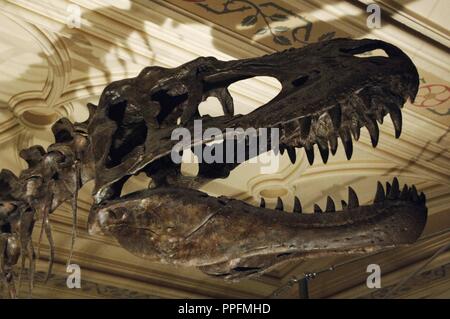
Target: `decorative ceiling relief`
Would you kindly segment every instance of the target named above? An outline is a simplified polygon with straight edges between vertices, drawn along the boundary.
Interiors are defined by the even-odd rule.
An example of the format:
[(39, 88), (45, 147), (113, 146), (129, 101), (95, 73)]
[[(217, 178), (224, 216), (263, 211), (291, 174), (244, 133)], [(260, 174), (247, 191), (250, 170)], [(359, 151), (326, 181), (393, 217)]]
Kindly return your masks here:
[(330, 25), (319, 23), (314, 17), (308, 17), (296, 9), (285, 2), (268, 1), (260, 0), (228, 0), (224, 1), (208, 0), (198, 1), (182, 0), (184, 1), (169, 0), (169, 2), (208, 19), (233, 31), (241, 34), (252, 40), (266, 45), (277, 50), (281, 50), (293, 46), (297, 47), (316, 42), (330, 39), (334, 37), (349, 36)]
[[(421, 84), (419, 90), (418, 96), (413, 104), (416, 107), (425, 109), (433, 114), (433, 118), (442, 117), (442, 119), (436, 119), (439, 121), (443, 121), (446, 123), (450, 123), (450, 86), (446, 83), (432, 82), (431, 78), (428, 82), (425, 78), (421, 78)], [(430, 114), (426, 114), (430, 116)]]

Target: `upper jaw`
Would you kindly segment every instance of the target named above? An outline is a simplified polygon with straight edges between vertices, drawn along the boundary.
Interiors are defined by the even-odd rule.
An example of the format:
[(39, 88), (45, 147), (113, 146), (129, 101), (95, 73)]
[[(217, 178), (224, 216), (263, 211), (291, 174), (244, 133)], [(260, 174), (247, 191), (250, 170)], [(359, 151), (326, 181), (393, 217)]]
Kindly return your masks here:
[[(188, 98), (180, 100), (179, 114), (184, 121), (181, 125), (193, 133), (193, 120), (199, 103), (210, 96), (218, 97), (223, 107), (225, 115), (217, 118), (202, 117), (203, 129), (214, 127), (223, 131), (227, 128), (280, 128), (281, 144), (290, 147), (304, 147), (311, 163), (314, 156), (312, 150), (316, 144), (325, 163), (329, 153), (336, 153), (337, 139), (341, 137), (348, 159), (352, 156), (352, 138), (358, 140), (360, 127), (368, 127), (373, 146), (377, 144), (379, 131), (377, 121), (382, 122), (384, 116), (390, 114), (394, 124), (396, 138), (401, 134), (401, 108), (408, 97), (414, 100), (418, 87), (418, 75), (414, 64), (401, 50), (383, 41), (369, 40), (336, 39), (328, 41), (257, 58), (235, 61), (219, 61), (213, 58), (200, 58), (175, 69), (167, 70), (173, 80), (144, 84), (154, 90), (161, 88), (166, 100), (157, 100), (162, 111), (168, 107), (164, 103), (171, 99), (179, 99), (178, 93), (187, 94)], [(99, 203), (107, 188), (125, 176), (136, 174), (146, 166), (170, 153), (177, 141), (171, 139), (172, 130), (180, 126), (173, 122), (163, 121), (159, 127), (149, 126), (144, 144), (132, 148), (123, 161), (112, 167), (106, 167), (109, 149), (105, 147), (100, 153), (105, 138), (114, 134), (114, 121), (108, 118), (109, 106), (99, 105), (98, 116), (100, 121), (94, 121), (91, 132), (95, 147), (96, 173), (96, 184), (94, 192)], [(272, 100), (245, 116), (234, 116), (232, 102), (227, 87), (234, 82), (256, 76), (273, 76), (282, 83), (282, 91)], [(354, 55), (376, 49), (384, 49), (389, 57), (359, 57)], [(138, 77), (133, 80), (139, 88), (143, 80)], [(201, 138), (193, 143), (203, 143), (207, 142)], [(158, 72), (166, 72), (163, 68), (158, 68)], [(189, 101), (190, 96), (199, 97)], [(151, 121), (143, 115), (146, 123)], [(174, 118), (172, 113), (167, 119)]]
[(116, 237), (121, 245), (139, 256), (163, 262), (201, 267), (207, 273), (233, 279), (263, 272), (280, 263), (293, 258), (309, 258), (329, 255), (363, 253), (414, 242), (420, 235), (426, 222), (427, 211), (424, 194), (418, 195), (414, 187), (405, 187), (401, 192), (398, 182), (395, 178), (387, 193), (379, 188), (373, 204), (358, 207), (352, 194), (347, 207), (340, 211), (309, 214), (298, 214), (251, 206), (243, 202), (223, 197), (216, 198), (195, 190), (176, 188), (160, 188), (138, 192), (96, 207), (91, 213), (89, 219), (89, 232), (101, 231)]

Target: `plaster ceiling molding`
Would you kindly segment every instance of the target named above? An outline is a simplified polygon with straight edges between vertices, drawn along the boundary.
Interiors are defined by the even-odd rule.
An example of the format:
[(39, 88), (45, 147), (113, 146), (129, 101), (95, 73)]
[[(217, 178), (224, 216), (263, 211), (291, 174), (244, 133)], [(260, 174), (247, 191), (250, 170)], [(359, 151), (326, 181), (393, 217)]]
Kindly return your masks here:
[(43, 87), (47, 76), (47, 70), (46, 63), (40, 55), (41, 53), (39, 46), (31, 41), (28, 33), (17, 23), (2, 15), (2, 21), (3, 27), (0, 32), (0, 38), (3, 45), (0, 51), (2, 58), (0, 65), (2, 69), (0, 76), (0, 122), (1, 140), (5, 141), (20, 133), (24, 129), (19, 124), (18, 119), (11, 110), (10, 97), (21, 92), (39, 90)]
[(168, 1), (168, 2), (204, 18), (235, 32), (241, 34), (254, 43), (258, 43), (270, 47), (286, 48), (290, 46), (302, 46), (306, 44), (330, 38), (338, 34), (342, 36), (343, 34), (332, 29), (331, 25), (325, 23), (321, 23), (316, 19), (301, 11), (296, 10), (290, 2), (258, 1), (224, 1), (220, 2), (214, 1), (182, 1)]
[[(52, 290), (53, 294), (59, 298), (69, 299), (76, 298), (87, 299), (85, 298), (100, 299), (106, 298), (109, 299), (129, 298), (136, 299), (148, 299), (161, 298), (160, 296), (148, 294), (138, 291), (127, 289), (122, 286), (115, 286), (111, 284), (99, 283), (97, 277), (95, 281), (87, 280), (83, 280), (83, 285), (81, 289), (67, 289), (66, 283), (67, 279), (66, 276), (59, 275), (62, 271), (52, 275), (46, 284), (42, 284), (46, 277), (46, 271), (44, 270), (36, 272), (35, 276), (37, 283), (33, 290), (33, 298), (44, 298), (48, 296), (49, 290)], [(25, 274), (22, 280), (28, 280), (27, 274)], [(27, 291), (23, 290), (20, 295), (26, 295)], [(63, 265), (58, 265), (59, 269), (63, 270)]]
[[(386, 10), (392, 18), (437, 42), (448, 47), (450, 46), (450, 34), (445, 24), (448, 22), (448, 7), (446, 1), (436, 0), (418, 0), (414, 1), (394, 0), (381, 0), (377, 2), (385, 12)], [(358, 0), (361, 2), (366, 4), (371, 2), (365, 0)]]
[[(4, 3), (4, 11), (41, 28), (59, 35), (61, 37), (60, 41), (65, 41), (66, 45), (74, 52), (78, 50), (85, 51), (90, 49), (99, 50), (103, 49), (108, 53), (112, 48), (122, 59), (135, 60), (140, 60), (141, 64), (147, 65), (152, 53), (146, 44), (138, 46), (140, 48), (146, 48), (145, 55), (141, 50), (137, 50), (137, 46), (132, 47), (133, 37), (127, 38), (128, 35), (137, 31), (125, 28), (120, 19), (116, 20), (111, 19), (106, 13), (102, 13), (103, 6), (99, 5), (92, 10), (77, 4), (73, 1), (42, 1), (36, 2), (11, 0)], [(79, 8), (81, 16), (80, 28), (69, 25), (70, 11), (69, 9), (74, 7)], [(96, 60), (97, 67), (101, 68), (102, 61)], [(91, 58), (95, 58), (95, 53), (94, 51)], [(108, 3), (103, 3), (104, 7)], [(142, 44), (146, 41), (141, 40)], [(106, 55), (103, 52), (101, 56)]]
[[(250, 200), (256, 205), (259, 205), (262, 197), (267, 204), (267, 207), (275, 207), (278, 197), (282, 199), (285, 205), (285, 208), (290, 207), (294, 200), (294, 196), (296, 195), (295, 188), (287, 182), (291, 178), (293, 178), (296, 173), (300, 172), (300, 166), (305, 165), (304, 161), (306, 156), (298, 154), (300, 158), (292, 165), (289, 160), (283, 157), (278, 159), (281, 161), (281, 167), (279, 171), (273, 174), (253, 174), (249, 176), (246, 187), (247, 191), (245, 196), (241, 195), (241, 199)], [(245, 170), (244, 166), (241, 170)]]
[[(96, 28), (91, 31), (97, 38), (130, 39), (129, 50), (149, 58), (148, 51), (143, 52), (144, 48), (151, 51), (153, 64), (146, 61), (145, 65), (156, 64), (171, 67), (181, 64), (200, 56), (214, 55), (219, 58), (229, 59), (231, 57), (214, 47), (215, 38), (211, 36), (211, 27), (199, 24), (194, 20), (170, 10), (156, 2), (140, 1), (125, 1), (127, 9), (120, 8), (104, 1), (85, 1), (79, 0), (73, 2), (89, 10), (95, 10), (101, 14), (91, 13), (88, 17), (92, 16), (91, 20), (87, 17), (86, 22), (95, 23)], [(121, 28), (115, 28), (116, 37), (112, 37), (110, 30), (111, 23), (116, 24)], [(228, 46), (236, 50), (242, 50), (236, 45), (236, 40), (232, 41)], [(135, 32), (140, 31), (142, 36)], [(131, 30), (134, 34), (129, 36)], [(139, 44), (134, 47), (133, 43)], [(110, 20), (105, 20), (106, 16)], [(118, 46), (122, 45), (119, 41)], [(100, 14), (104, 16), (99, 18)]]
[(11, 97), (8, 103), (11, 111), (20, 122), (26, 126), (42, 127), (47, 128), (58, 118), (68, 114), (61, 114), (58, 110), (53, 107), (69, 82), (71, 65), (69, 55), (66, 47), (57, 45), (56, 36), (38, 28), (24, 21), (16, 19), (15, 23), (19, 24), (40, 47), (43, 55), (47, 60), (48, 71), (46, 79), (41, 90), (26, 91), (18, 93)]
[(69, 84), (59, 99), (59, 103), (64, 103), (71, 102), (78, 99), (83, 99), (89, 97), (94, 97), (98, 98), (105, 87), (110, 83), (117, 80), (136, 76), (146, 65), (143, 61), (137, 62), (125, 52), (112, 44), (78, 32), (73, 34), (71, 38), (61, 37), (62, 41), (69, 47), (73, 67)]
[[(228, 29), (216, 23), (203, 18), (203, 17), (182, 9), (177, 5), (184, 5), (184, 2), (178, 1), (175, 6), (168, 1), (151, 0), (153, 1), (141, 0), (137, 0), (133, 2), (147, 8), (151, 7), (153, 12), (160, 17), (166, 17), (163, 22), (167, 21), (169, 23), (163, 24), (166, 30), (171, 30), (176, 31), (179, 36), (179, 42), (182, 38), (186, 52), (194, 52), (200, 55), (207, 56), (214, 56), (220, 59), (228, 60), (231, 58), (239, 58), (256, 56), (268, 53), (272, 51), (269, 47), (263, 45), (257, 42), (250, 43), (246, 37), (242, 37), (239, 33), (232, 32)], [(177, 57), (177, 53), (175, 51), (172, 56)], [(147, 11), (143, 11), (147, 15)]]
[(448, 214), (448, 198), (450, 195), (450, 190), (447, 184), (441, 184), (435, 183), (427, 180), (423, 180), (419, 182), (419, 186), (427, 195), (429, 214), (431, 217), (424, 231), (424, 234), (429, 234), (433, 232), (439, 231), (450, 227), (450, 217)]
[(19, 125), (18, 121), (10, 111), (8, 105), (6, 101), (0, 101), (0, 145), (12, 138), (16, 136), (23, 130), (23, 127)]
[(28, 167), (25, 161), (21, 158), (20, 158), (19, 154), (22, 149), (27, 148), (31, 145), (33, 145), (34, 140), (34, 136), (27, 130), (23, 130), (21, 133), (10, 139), (5, 143), (2, 146), (4, 154), (4, 159), (8, 158), (12, 162), (8, 168), (11, 169), (17, 173), (20, 173), (20, 171)]

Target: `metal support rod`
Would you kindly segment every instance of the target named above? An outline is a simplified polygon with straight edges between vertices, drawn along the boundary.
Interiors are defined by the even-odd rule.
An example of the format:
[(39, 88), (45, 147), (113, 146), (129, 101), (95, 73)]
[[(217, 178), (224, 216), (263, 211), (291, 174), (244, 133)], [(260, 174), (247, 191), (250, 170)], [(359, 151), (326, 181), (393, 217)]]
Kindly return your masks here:
[[(373, 257), (382, 253), (382, 250), (362, 257), (358, 257), (341, 263), (336, 264), (324, 269), (314, 272), (310, 273), (306, 273), (301, 277), (293, 277), (282, 286), (272, 292), (273, 293), (267, 297), (270, 298), (274, 298), (284, 293), (293, 287), (297, 283), (299, 283), (299, 288), (300, 290), (301, 281), (306, 278), (311, 279), (315, 278), (319, 274), (334, 270), (341, 267), (345, 266), (369, 257)], [(434, 237), (443, 234), (450, 232), (450, 228), (446, 228), (438, 232), (433, 233), (426, 236), (422, 237), (420, 241)], [(443, 248), (431, 258), (434, 259), (438, 255), (448, 249), (447, 245), (446, 248)], [(410, 280), (407, 277), (406, 280)], [(403, 283), (400, 284), (403, 285)]]
[(419, 274), (435, 259), (440, 255), (449, 249), (450, 249), (450, 243), (447, 244), (441, 247), (427, 260), (419, 267), (413, 272), (407, 276), (403, 278), (403, 280), (399, 282), (396, 286), (385, 295), (384, 299), (394, 298), (396, 292), (400, 290), (400, 288), (404, 286), (410, 279)]
[(298, 281), (299, 293), (299, 298), (302, 299), (309, 299), (308, 281), (310, 279), (304, 278)]

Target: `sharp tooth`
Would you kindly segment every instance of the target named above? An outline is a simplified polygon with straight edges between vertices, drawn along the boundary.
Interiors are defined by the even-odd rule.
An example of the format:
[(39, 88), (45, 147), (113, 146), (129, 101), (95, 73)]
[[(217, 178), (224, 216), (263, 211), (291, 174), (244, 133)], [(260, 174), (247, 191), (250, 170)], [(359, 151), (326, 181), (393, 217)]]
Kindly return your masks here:
[(294, 205), (293, 212), (296, 213), (302, 213), (302, 210), (301, 203), (298, 197), (296, 196), (295, 195), (294, 201)]
[(389, 199), (397, 199), (399, 195), (400, 190), (399, 189), (399, 183), (397, 178), (395, 177), (394, 177), (391, 189), (389, 193), (387, 195)]
[(351, 133), (353, 137), (356, 141), (358, 141), (360, 137), (360, 128), (358, 124), (353, 124), (350, 126), (351, 132)]
[(327, 198), (326, 208), (325, 211), (328, 212), (334, 212), (336, 211), (335, 206), (335, 204), (333, 200), (329, 195)]
[(367, 122), (366, 126), (370, 135), (372, 146), (375, 147), (377, 146), (379, 138), (379, 130), (378, 125), (376, 121), (370, 117), (367, 117)]
[(261, 198), (260, 202), (260, 206), (261, 208), (265, 208), (266, 206), (266, 204), (264, 198)]
[(322, 140), (318, 140), (317, 144), (319, 149), (320, 154), (322, 158), (324, 164), (326, 164), (329, 156), (329, 151), (328, 144), (325, 140), (325, 142)]
[(416, 188), (415, 185), (412, 185), (410, 193), (411, 193), (411, 199), (415, 202), (419, 200), (418, 193)]
[(343, 144), (347, 159), (350, 160), (352, 156), (353, 151), (353, 147), (352, 140), (349, 133), (345, 128), (343, 131), (342, 129), (340, 135)]
[(318, 204), (314, 204), (314, 213), (323, 213), (323, 212), (319, 205)]
[(388, 182), (386, 182), (386, 194), (387, 196), (390, 192), (391, 188), (391, 184)]
[(426, 202), (426, 197), (424, 193), (422, 191), (419, 196), (419, 199), (421, 203), (425, 204)]
[(287, 149), (288, 156), (292, 164), (295, 164), (296, 160), (296, 152), (294, 147), (288, 146)]
[(330, 150), (331, 150), (332, 155), (335, 155), (337, 150), (338, 145), (337, 136), (335, 134), (331, 134), (329, 137)]
[(389, 110), (389, 114), (394, 126), (395, 132), (395, 137), (398, 138), (399, 138), (402, 130), (402, 116), (400, 108), (396, 105), (394, 104), (389, 104), (391, 105), (387, 105), (387, 106)]
[(304, 147), (307, 157), (309, 163), (311, 166), (314, 162), (314, 149), (313, 145), (310, 144), (306, 144)]
[(349, 198), (348, 199), (348, 208), (350, 209), (355, 208), (359, 206), (359, 201), (357, 195), (354, 190), (350, 187), (349, 186), (348, 191), (349, 195), (348, 193)]
[(342, 208), (343, 210), (347, 209), (348, 205), (346, 201), (342, 200), (341, 201)]
[(350, 139), (344, 142), (344, 147), (347, 159), (350, 160), (352, 156), (353, 150), (352, 140)]
[(309, 135), (311, 126), (311, 119), (308, 115), (308, 117), (306, 117), (299, 119), (300, 127), (300, 134), (302, 139), (306, 139)]
[(400, 194), (399, 198), (402, 200), (407, 200), (409, 195), (409, 189), (407, 185), (408, 184), (405, 184)]
[(276, 210), (280, 210), (283, 211), (283, 203), (280, 197), (277, 198), (277, 203), (275, 208)]
[(341, 123), (341, 109), (340, 105), (337, 105), (329, 110), (328, 112), (330, 116), (335, 131), (338, 131), (340, 127)]
[(280, 144), (279, 147), (279, 148), (281, 155), (283, 155), (285, 151), (286, 148), (284, 144)]
[(381, 183), (379, 182), (377, 182), (377, 188), (374, 200), (374, 204), (375, 203), (381, 202), (385, 200), (385, 194), (384, 189)]

